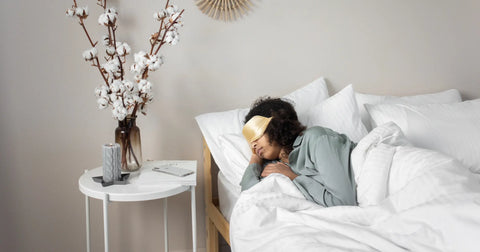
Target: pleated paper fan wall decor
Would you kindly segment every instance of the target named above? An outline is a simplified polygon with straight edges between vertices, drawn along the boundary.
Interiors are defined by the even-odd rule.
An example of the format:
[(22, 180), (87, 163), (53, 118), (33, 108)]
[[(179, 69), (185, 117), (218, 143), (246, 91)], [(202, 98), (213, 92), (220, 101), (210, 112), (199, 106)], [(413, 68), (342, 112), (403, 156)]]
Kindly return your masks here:
[(245, 15), (250, 11), (254, 4), (249, 0), (197, 0), (196, 4), (201, 11), (205, 14), (212, 18), (225, 21), (234, 21), (239, 18)]

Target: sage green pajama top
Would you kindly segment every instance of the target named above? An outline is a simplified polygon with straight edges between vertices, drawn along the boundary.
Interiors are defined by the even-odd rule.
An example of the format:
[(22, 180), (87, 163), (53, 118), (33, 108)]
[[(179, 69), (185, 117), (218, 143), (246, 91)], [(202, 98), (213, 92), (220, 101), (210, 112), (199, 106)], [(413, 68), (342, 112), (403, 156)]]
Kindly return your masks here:
[[(326, 207), (341, 205), (357, 205), (356, 196), (356, 186), (353, 173), (350, 162), (350, 154), (356, 144), (350, 140), (346, 135), (338, 133), (330, 129), (317, 126), (306, 129), (294, 142), (292, 151), (289, 155), (289, 165), (294, 173), (299, 175), (292, 181), (307, 199)], [(249, 165), (246, 169), (241, 182), (242, 191), (248, 189), (261, 181), (262, 177), (260, 175), (264, 166), (255, 163)], [(268, 161), (265, 165), (271, 162), (279, 162), (277, 161)]]

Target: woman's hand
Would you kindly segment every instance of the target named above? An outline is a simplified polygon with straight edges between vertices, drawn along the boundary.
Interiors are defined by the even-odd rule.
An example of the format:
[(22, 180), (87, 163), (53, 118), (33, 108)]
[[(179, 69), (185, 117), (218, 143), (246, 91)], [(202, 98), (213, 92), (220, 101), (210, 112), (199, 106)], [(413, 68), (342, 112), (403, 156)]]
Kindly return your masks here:
[(279, 162), (275, 163), (271, 163), (265, 166), (265, 167), (261, 175), (263, 177), (265, 177), (273, 173), (279, 173), (284, 175), (288, 177), (292, 180), (295, 179), (298, 175), (293, 172), (289, 166), (283, 163)]
[(255, 163), (260, 164), (258, 165), (262, 165), (263, 161), (263, 159), (257, 155), (256, 154), (252, 154), (251, 158), (250, 159), (250, 164)]

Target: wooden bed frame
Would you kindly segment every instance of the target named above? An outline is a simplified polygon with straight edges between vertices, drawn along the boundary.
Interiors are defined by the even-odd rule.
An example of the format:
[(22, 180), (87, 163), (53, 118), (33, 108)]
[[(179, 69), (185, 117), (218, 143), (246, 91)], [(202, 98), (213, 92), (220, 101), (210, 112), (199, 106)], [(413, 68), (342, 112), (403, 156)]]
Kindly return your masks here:
[(212, 177), (216, 177), (218, 171), (218, 167), (216, 170), (216, 164), (213, 168), (212, 158), (210, 150), (204, 138), (203, 140), (204, 170), (205, 194), (206, 216), (206, 229), (207, 227), (206, 248), (207, 252), (219, 252), (219, 239), (218, 234), (220, 234), (230, 246), (229, 233), (229, 223), (220, 211), (219, 206), (219, 200), (218, 195), (214, 195), (213, 185), (212, 181)]

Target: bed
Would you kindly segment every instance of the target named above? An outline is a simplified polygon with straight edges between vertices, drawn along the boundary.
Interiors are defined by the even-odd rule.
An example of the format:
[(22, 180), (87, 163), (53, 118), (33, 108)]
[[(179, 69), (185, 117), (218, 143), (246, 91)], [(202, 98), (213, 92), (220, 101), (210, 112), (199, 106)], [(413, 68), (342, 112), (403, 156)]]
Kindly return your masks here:
[(305, 200), (290, 180), (280, 174), (273, 174), (247, 191), (240, 193), (239, 183), (250, 156), (250, 149), (240, 133), (248, 108), (202, 114), (195, 117), (204, 138), (204, 164), (207, 237), (207, 251), (218, 251), (219, 233), (231, 247), (232, 251), (450, 251), (477, 251), (480, 246), (480, 112), (480, 99), (463, 101), (458, 91), (454, 89), (412, 96), (383, 96), (357, 93), (351, 84), (330, 97), (324, 78), (318, 78), (307, 85), (285, 96), (294, 103), (301, 122), (308, 127), (318, 125), (330, 128), (346, 135), (358, 144), (351, 156), (357, 187), (358, 207), (345, 206), (325, 208)]

